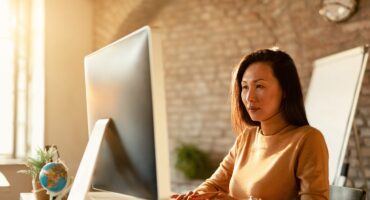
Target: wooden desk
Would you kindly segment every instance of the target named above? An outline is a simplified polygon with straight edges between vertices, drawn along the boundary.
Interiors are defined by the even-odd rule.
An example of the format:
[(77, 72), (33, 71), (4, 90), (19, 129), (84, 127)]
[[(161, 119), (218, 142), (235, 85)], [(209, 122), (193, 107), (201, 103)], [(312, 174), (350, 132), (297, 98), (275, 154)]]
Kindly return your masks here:
[[(110, 192), (89, 192), (85, 200), (138, 200), (138, 198), (134, 198), (119, 194)], [(20, 196), (20, 200), (36, 200), (35, 196), (31, 193), (21, 193)]]
[(10, 185), (8, 181), (4, 175), (0, 172), (0, 192), (7, 191), (11, 190), (10, 189)]
[(117, 193), (107, 192), (90, 192), (89, 191), (87, 199), (86, 197), (85, 200), (140, 200), (137, 198), (135, 198), (123, 195)]

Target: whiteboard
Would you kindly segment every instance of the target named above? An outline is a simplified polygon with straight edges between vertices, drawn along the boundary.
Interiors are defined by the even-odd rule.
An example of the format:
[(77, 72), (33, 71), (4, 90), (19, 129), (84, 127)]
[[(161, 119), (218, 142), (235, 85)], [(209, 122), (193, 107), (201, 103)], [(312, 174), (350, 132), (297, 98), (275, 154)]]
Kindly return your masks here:
[(362, 82), (366, 66), (368, 56), (367, 45), (359, 47), (322, 58), (315, 61), (311, 78), (305, 101), (307, 116), (310, 125), (320, 130), (323, 134), (329, 150), (329, 178), (330, 184), (335, 184), (337, 179), (340, 175), (342, 164), (343, 163), (351, 130), (357, 103)]

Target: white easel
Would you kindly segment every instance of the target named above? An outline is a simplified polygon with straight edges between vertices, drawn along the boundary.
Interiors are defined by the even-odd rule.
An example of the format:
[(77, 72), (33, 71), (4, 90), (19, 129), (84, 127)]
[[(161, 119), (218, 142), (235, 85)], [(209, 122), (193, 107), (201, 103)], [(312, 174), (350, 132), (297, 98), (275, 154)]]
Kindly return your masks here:
[(357, 158), (359, 162), (360, 171), (361, 171), (364, 184), (363, 188), (367, 193), (368, 189), (367, 181), (366, 177), (364, 165), (362, 161), (362, 154), (360, 148), (361, 147), (359, 138), (359, 134), (357, 128), (357, 127), (354, 122), (353, 125), (353, 132), (355, 141), (355, 145), (357, 154)]
[(339, 185), (344, 183), (341, 174), (350, 134), (352, 129), (354, 129), (354, 133), (356, 145), (356, 149), (359, 157), (360, 168), (363, 168), (362, 163), (357, 129), (353, 124), (363, 78), (367, 64), (368, 54), (368, 45), (362, 46), (321, 58), (315, 61), (310, 84), (306, 97), (305, 105), (309, 123), (314, 127), (319, 129), (324, 135), (329, 151), (329, 176), (330, 184)]

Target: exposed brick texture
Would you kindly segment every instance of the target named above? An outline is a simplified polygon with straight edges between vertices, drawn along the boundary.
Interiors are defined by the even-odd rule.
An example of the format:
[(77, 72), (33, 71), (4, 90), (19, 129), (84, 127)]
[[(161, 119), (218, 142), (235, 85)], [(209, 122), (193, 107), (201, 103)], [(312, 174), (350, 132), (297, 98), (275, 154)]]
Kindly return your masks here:
[[(270, 47), (276, 45), (290, 54), (296, 63), (303, 88), (305, 94), (311, 75), (313, 61), (318, 58), (362, 45), (370, 42), (370, 1), (360, 1), (358, 12), (346, 22), (340, 23), (332, 23), (324, 20), (318, 13), (320, 6), (320, 0), (305, 0), (299, 1), (285, 0), (133, 0), (95, 0), (95, 21), (94, 38), (96, 50), (101, 47), (146, 24), (158, 26), (163, 30), (163, 44), (168, 121), (171, 153), (180, 142), (192, 142), (211, 155), (213, 162), (219, 162), (227, 152), (235, 139), (230, 126), (228, 94), (232, 68), (237, 64), (242, 56), (256, 49)], [(370, 65), (368, 65), (365, 76), (357, 111), (355, 122), (360, 132), (363, 155), (367, 178), (370, 178)], [(353, 138), (351, 136), (347, 159), (351, 163), (348, 185), (359, 187), (363, 184), (359, 170)], [(184, 182), (184, 178), (173, 169), (171, 173), (173, 185)], [(175, 159), (172, 154), (171, 159), (172, 166)]]

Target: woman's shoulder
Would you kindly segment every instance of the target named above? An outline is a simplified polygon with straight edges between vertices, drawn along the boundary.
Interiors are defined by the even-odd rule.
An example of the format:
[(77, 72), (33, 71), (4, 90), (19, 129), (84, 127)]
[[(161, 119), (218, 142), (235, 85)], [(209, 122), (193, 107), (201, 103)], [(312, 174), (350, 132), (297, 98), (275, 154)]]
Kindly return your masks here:
[(239, 137), (245, 137), (252, 134), (255, 134), (259, 128), (258, 126), (249, 126), (245, 128), (238, 136)]
[(255, 126), (249, 126), (247, 127), (241, 132), (237, 135), (236, 141), (244, 141), (248, 139), (249, 137), (254, 136), (257, 132), (259, 127)]
[(240, 132), (239, 133), (236, 137), (235, 144), (236, 148), (239, 149), (243, 147), (246, 143), (254, 138), (257, 132), (258, 128), (257, 126), (249, 126), (245, 128), (244, 129), (244, 130)]
[(304, 125), (302, 126), (295, 126), (297, 131), (306, 132), (319, 132), (321, 131), (316, 128), (310, 125)]
[(296, 131), (303, 135), (312, 136), (316, 135), (317, 136), (321, 136), (323, 135), (321, 131), (316, 128), (309, 125), (305, 125), (303, 126), (298, 127), (297, 126)]
[(301, 126), (296, 128), (295, 131), (296, 131), (296, 135), (300, 137), (300, 140), (302, 140), (302, 142), (306, 141), (315, 142), (313, 143), (320, 142), (318, 143), (324, 142), (325, 144), (325, 139), (321, 131), (316, 128), (309, 125), (304, 125), (306, 126)]

